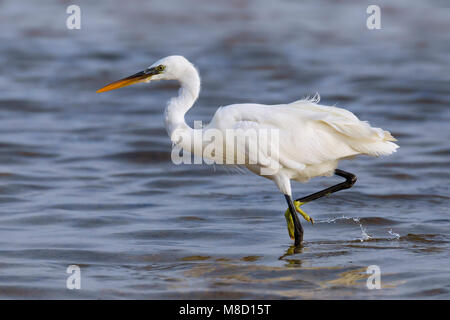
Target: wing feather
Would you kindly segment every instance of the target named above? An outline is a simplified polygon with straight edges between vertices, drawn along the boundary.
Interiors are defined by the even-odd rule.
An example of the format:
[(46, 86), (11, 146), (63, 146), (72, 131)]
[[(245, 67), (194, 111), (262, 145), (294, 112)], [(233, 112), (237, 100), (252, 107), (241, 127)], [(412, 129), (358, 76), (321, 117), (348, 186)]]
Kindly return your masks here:
[[(276, 129), (279, 134), (279, 140), (276, 147), (269, 140), (265, 141), (271, 148), (258, 148), (258, 152), (252, 152), (246, 144), (244, 148), (246, 156), (258, 161), (279, 161), (283, 166), (297, 170), (303, 170), (307, 165), (318, 164), (329, 161), (334, 161), (351, 157), (359, 154), (378, 155), (390, 154), (399, 147), (391, 141), (396, 141), (390, 133), (379, 128), (371, 127), (368, 122), (361, 121), (351, 112), (341, 108), (319, 105), (317, 104), (318, 98), (314, 96), (314, 100), (301, 100), (288, 104), (271, 106), (256, 104), (242, 104), (232, 105), (218, 109), (209, 126), (224, 131), (229, 130), (266, 129)], [(276, 158), (273, 153), (265, 152), (268, 150), (279, 150)], [(258, 143), (254, 138), (249, 140), (249, 143)]]

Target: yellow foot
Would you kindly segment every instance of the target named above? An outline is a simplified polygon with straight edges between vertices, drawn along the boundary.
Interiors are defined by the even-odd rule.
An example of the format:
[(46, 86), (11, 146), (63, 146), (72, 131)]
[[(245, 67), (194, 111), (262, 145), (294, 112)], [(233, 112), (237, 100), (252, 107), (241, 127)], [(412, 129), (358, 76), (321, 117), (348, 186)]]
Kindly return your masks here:
[[(287, 227), (290, 238), (294, 240), (295, 239), (294, 234), (294, 223), (289, 209), (287, 209), (285, 213), (285, 218), (287, 223)], [(296, 209), (297, 212), (300, 213), (305, 220), (314, 224), (314, 220), (299, 207), (304, 204), (305, 203), (303, 203), (299, 201), (294, 201), (294, 205)]]
[(311, 222), (311, 224), (314, 224), (314, 221), (312, 217), (311, 217), (299, 207), (304, 204), (306, 204), (305, 203), (298, 201), (294, 201), (294, 205), (298, 213), (300, 213), (306, 221)]

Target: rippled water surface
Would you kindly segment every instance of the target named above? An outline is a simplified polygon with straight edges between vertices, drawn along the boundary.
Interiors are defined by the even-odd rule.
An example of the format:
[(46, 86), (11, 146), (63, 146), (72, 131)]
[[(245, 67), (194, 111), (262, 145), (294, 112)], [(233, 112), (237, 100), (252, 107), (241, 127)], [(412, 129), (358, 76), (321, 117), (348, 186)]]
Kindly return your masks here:
[[(33, 4), (14, 0), (0, 2), (0, 298), (332, 298), (336, 299), (421, 298), (450, 298), (449, 250), (450, 86), (450, 6), (442, 1), (382, 1), (382, 30), (367, 30), (365, 1), (134, 1), (79, 1), (82, 12), (82, 30), (67, 30), (65, 26), (67, 1), (40, 1)], [(174, 165), (170, 160), (171, 145), (164, 129), (162, 115), (166, 100), (176, 94), (176, 83), (140, 85), (100, 95), (94, 92), (104, 84), (143, 69), (159, 58), (171, 54), (183, 54), (197, 65), (204, 80), (200, 99), (187, 116), (189, 124), (196, 120), (208, 121), (218, 106), (239, 102), (286, 103), (320, 91), (323, 104), (345, 107), (361, 118), (392, 132), (401, 147), (395, 155), (380, 159), (364, 157), (341, 163), (341, 168), (356, 173), (359, 179), (355, 187), (302, 207), (318, 222), (314, 226), (305, 223), (305, 246), (295, 251), (287, 234), (284, 217), (285, 201), (272, 182), (250, 174), (236, 174), (223, 168), (204, 165)], [(298, 198), (340, 181), (336, 178), (317, 178), (306, 184), (295, 184), (293, 190)], [(72, 263), (81, 266), (82, 290), (66, 290), (66, 267)], [(382, 273), (382, 290), (367, 290), (367, 266), (378, 265)]]

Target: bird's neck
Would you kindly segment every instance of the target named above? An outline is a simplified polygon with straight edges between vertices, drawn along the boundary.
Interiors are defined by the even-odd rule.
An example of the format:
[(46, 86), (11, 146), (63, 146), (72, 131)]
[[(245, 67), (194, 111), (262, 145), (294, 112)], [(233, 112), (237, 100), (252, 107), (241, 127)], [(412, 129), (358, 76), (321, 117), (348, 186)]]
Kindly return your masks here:
[(199, 95), (200, 89), (200, 78), (198, 72), (192, 65), (187, 65), (183, 73), (176, 78), (179, 82), (181, 86), (178, 96), (169, 100), (165, 113), (165, 124), (169, 136), (174, 143), (178, 143), (181, 135), (187, 135), (192, 136), (194, 131), (194, 130), (185, 123), (185, 115), (195, 102)]

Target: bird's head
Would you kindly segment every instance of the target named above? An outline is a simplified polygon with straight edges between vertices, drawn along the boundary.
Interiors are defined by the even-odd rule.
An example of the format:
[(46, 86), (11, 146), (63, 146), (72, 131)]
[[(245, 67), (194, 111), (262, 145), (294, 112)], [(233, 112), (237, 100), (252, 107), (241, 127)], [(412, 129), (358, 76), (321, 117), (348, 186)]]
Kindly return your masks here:
[(147, 83), (151, 81), (160, 80), (171, 80), (178, 79), (185, 72), (186, 68), (192, 66), (188, 60), (182, 56), (168, 56), (157, 61), (149, 67), (144, 70), (127, 77), (111, 83), (102, 88), (97, 91), (97, 93), (104, 92), (116, 89), (134, 84), (143, 82)]

